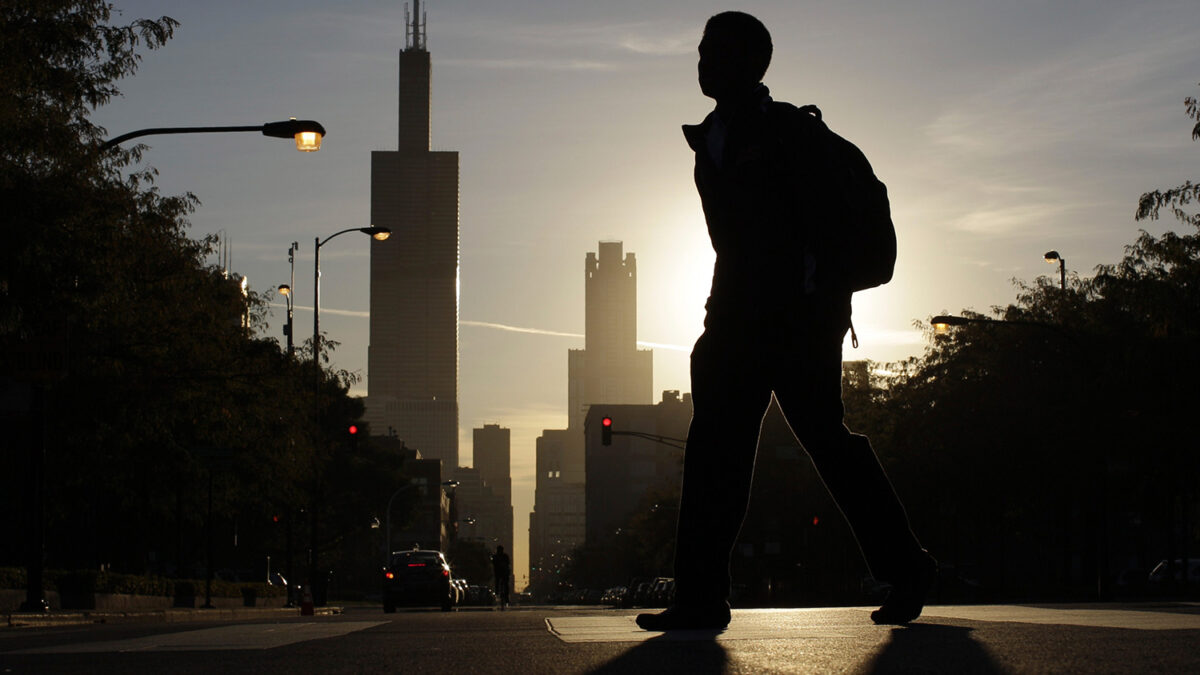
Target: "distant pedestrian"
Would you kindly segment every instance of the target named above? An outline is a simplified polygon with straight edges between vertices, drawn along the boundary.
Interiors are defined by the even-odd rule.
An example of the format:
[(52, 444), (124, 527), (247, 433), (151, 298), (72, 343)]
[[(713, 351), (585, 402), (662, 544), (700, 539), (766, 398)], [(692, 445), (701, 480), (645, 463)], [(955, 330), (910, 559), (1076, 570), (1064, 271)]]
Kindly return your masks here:
[(874, 577), (892, 586), (891, 594), (871, 618), (881, 624), (904, 624), (919, 616), (937, 566), (912, 533), (907, 516), (867, 438), (846, 429), (841, 394), (841, 345), (851, 325), (851, 292), (889, 281), (897, 250), (885, 190), (858, 149), (826, 128), (817, 109), (773, 101), (762, 81), (772, 54), (771, 36), (759, 20), (742, 12), (723, 12), (708, 20), (699, 47), (698, 79), (703, 94), (716, 100), (716, 108), (698, 125), (683, 128), (695, 158), (695, 177), (716, 259), (704, 330), (691, 355), (693, 415), (686, 445), (675, 560), (676, 597), (672, 606), (660, 613), (638, 615), (637, 624), (646, 630), (722, 629), (729, 623), (730, 556), (748, 506), (761, 418), (774, 396), (852, 528)]
[(510, 557), (506, 554), (502, 545), (498, 545), (495, 554), (491, 556), (496, 594), (502, 611), (509, 604), (511, 567)]

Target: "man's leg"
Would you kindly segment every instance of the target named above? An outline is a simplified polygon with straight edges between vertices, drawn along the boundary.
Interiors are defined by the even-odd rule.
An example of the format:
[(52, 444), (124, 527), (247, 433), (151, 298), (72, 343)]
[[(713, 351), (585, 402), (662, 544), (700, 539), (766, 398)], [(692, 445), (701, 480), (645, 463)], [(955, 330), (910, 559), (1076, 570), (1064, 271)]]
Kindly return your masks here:
[(800, 361), (786, 373), (786, 380), (775, 391), (781, 407), (799, 440), (809, 454), (822, 479), (850, 525), (873, 575), (878, 579), (894, 586), (889, 603), (872, 617), (879, 623), (907, 623), (918, 616), (936, 571), (936, 564), (922, 548), (911, 530), (905, 510), (867, 438), (850, 432), (843, 423), (844, 410), (841, 399), (841, 335), (811, 336)]
[(750, 493), (758, 433), (770, 396), (753, 363), (755, 350), (734, 346), (707, 331), (698, 341), (692, 355), (692, 387), (693, 415), (686, 446), (675, 555), (676, 595), (674, 605), (664, 613), (639, 615), (638, 624), (649, 630), (668, 630), (674, 628), (723, 628), (728, 622), (728, 600), (730, 589), (729, 558), (745, 514)]

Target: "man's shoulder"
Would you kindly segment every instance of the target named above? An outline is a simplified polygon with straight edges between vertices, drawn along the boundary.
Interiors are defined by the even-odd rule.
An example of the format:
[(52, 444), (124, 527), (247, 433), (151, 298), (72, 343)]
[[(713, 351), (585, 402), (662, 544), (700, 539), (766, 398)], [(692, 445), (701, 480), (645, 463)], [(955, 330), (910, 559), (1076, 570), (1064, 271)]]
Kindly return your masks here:
[(812, 104), (797, 106), (788, 102), (772, 100), (768, 105), (765, 111), (767, 117), (773, 125), (798, 133), (806, 135), (816, 134), (828, 131), (827, 127), (822, 120), (821, 110), (816, 106)]

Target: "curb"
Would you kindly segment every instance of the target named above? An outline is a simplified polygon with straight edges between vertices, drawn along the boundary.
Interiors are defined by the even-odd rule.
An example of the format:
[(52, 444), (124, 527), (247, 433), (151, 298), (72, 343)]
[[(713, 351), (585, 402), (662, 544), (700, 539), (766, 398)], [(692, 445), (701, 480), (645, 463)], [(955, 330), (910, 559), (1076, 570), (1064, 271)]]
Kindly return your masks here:
[[(213, 609), (170, 609), (166, 610), (119, 612), (95, 611), (31, 613), (14, 613), (3, 615), (5, 621), (0, 628), (36, 628), (95, 624), (151, 622), (158, 623), (181, 623), (211, 621), (232, 621), (253, 619), (295, 617), (300, 617), (300, 608), (217, 608)], [(314, 616), (331, 616), (343, 613), (343, 607), (315, 607)]]

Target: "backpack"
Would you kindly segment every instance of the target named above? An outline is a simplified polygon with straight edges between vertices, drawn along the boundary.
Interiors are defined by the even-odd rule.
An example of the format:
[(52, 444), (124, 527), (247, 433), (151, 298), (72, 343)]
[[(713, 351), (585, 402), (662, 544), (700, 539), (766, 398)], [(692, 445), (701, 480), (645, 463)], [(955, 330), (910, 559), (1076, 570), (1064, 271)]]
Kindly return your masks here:
[(886, 186), (876, 178), (866, 157), (854, 144), (831, 131), (822, 120), (820, 110), (813, 104), (798, 108), (785, 103), (773, 103), (778, 106), (787, 106), (791, 115), (803, 115), (802, 123), (816, 126), (813, 136), (817, 139), (822, 165), (818, 171), (828, 176), (830, 194), (827, 201), (833, 222), (818, 234), (816, 242), (819, 249), (818, 274), (822, 283), (854, 291), (861, 291), (885, 284), (892, 279), (897, 253), (897, 243), (895, 229), (891, 218)]

